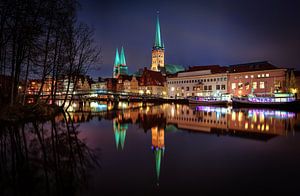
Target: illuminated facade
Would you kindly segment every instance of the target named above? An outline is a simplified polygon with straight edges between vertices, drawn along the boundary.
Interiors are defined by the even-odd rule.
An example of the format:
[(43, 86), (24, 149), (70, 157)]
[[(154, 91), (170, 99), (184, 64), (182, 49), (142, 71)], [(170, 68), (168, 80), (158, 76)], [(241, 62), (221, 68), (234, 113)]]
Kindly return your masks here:
[(159, 19), (159, 18), (157, 15), (156, 27), (155, 42), (152, 49), (152, 59), (151, 70), (154, 71), (160, 71), (160, 68), (164, 68), (164, 63), (165, 65), (164, 58), (164, 45), (162, 41), (161, 34)]
[(100, 82), (96, 82), (92, 84), (91, 85), (91, 90), (107, 90), (107, 82), (103, 81), (98, 81)]
[(134, 93), (139, 93), (139, 83), (136, 77), (134, 76), (132, 76), (131, 80), (128, 79), (123, 82), (124, 84), (124, 90), (125, 92)]
[(140, 78), (139, 89), (139, 93), (142, 94), (154, 95), (158, 96), (163, 97), (167, 96), (167, 89), (166, 80), (162, 73), (160, 72), (149, 70), (146, 68), (145, 67), (142, 75)]
[(254, 70), (250, 70), (237, 72), (237, 70), (234, 72), (230, 72), (228, 82), (228, 87), (229, 93), (235, 96), (244, 96), (250, 94), (271, 94), (277, 92), (287, 92), (286, 87), (286, 69), (282, 69), (274, 68), (275, 69)]
[(28, 82), (27, 93), (28, 94), (37, 94), (41, 86), (41, 81), (39, 80), (31, 80)]
[(78, 80), (76, 84), (76, 90), (81, 91), (87, 91), (91, 90), (91, 86), (90, 85), (88, 76), (80, 76), (79, 75)]
[(186, 98), (190, 96), (219, 96), (227, 93), (228, 73), (219, 73), (215, 72), (208, 67), (207, 66), (208, 70), (203, 70), (195, 71), (191, 70), (184, 72), (180, 72), (175, 76), (167, 77), (168, 95), (169, 98)]

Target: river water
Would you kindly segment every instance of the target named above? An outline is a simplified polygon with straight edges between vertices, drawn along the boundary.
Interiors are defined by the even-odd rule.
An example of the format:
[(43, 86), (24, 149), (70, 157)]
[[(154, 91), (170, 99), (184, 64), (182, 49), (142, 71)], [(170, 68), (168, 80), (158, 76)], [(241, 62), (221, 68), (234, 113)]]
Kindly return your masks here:
[(51, 121), (45, 122), (38, 121), (24, 124), (1, 127), (1, 156), (0, 195), (129, 195), (152, 195), (156, 194), (165, 195), (173, 194), (196, 195), (217, 195), (238, 194), (243, 195), (282, 193), (289, 195), (299, 195), (300, 163), (300, 113), (266, 109), (238, 109), (203, 106), (193, 106), (174, 104), (153, 105), (138, 103), (120, 103), (116, 105), (109, 103), (88, 102), (90, 103), (73, 103), (66, 114), (58, 116)]

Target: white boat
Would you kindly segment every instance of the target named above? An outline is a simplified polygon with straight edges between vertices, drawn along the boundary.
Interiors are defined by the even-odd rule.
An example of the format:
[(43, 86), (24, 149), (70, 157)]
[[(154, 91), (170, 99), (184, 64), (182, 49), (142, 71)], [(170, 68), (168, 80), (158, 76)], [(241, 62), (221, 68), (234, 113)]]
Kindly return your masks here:
[(254, 95), (250, 95), (246, 97), (233, 97), (232, 99), (232, 103), (233, 107), (263, 107), (282, 108), (294, 107), (297, 102), (295, 98), (296, 97), (291, 94), (283, 93), (278, 93), (267, 96), (262, 96), (264, 95), (258, 96)]
[(230, 103), (229, 102), (230, 99), (225, 98), (222, 96), (216, 97), (210, 96), (212, 97), (201, 97), (197, 96), (195, 97), (189, 97), (187, 98), (189, 102), (189, 104), (204, 105), (219, 105), (226, 106)]

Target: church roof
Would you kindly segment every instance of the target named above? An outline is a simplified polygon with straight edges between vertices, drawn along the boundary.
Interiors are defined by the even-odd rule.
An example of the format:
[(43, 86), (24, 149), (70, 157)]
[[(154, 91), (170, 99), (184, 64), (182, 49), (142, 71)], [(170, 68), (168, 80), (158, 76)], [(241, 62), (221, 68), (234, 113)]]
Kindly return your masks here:
[(165, 70), (166, 74), (174, 74), (181, 71), (185, 71), (185, 69), (182, 65), (166, 64), (165, 65)]

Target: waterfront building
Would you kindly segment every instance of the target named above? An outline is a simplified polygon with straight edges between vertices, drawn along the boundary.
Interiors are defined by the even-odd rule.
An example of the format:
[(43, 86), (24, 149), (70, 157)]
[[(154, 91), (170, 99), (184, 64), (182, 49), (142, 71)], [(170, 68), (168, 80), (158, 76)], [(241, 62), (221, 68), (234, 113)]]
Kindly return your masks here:
[(162, 74), (161, 72), (160, 72), (149, 70), (145, 67), (143, 73), (140, 78), (139, 89), (139, 93), (142, 94), (152, 95), (163, 96), (163, 97), (167, 95), (167, 91), (166, 93), (167, 88), (166, 83), (166, 79)]
[(132, 76), (130, 81), (129, 79), (124, 81), (124, 90), (125, 92), (134, 93), (139, 93), (139, 82), (137, 78), (138, 77)]
[(287, 78), (288, 70), (284, 68), (279, 68), (265, 61), (262, 62), (258, 62), (225, 66), (214, 65), (208, 66), (197, 66), (191, 67), (186, 71), (167, 77), (168, 93), (168, 97), (173, 98), (186, 98), (190, 96), (219, 96), (224, 94), (228, 94), (234, 96), (246, 96), (250, 94), (255, 94), (257, 95), (262, 94), (281, 93), (285, 93), (297, 88), (295, 87), (291, 88), (287, 87), (287, 81), (292, 81)]
[(177, 74), (167, 77), (167, 81), (168, 97), (171, 98), (186, 98), (190, 96), (219, 96), (227, 93), (228, 74), (225, 67), (222, 67), (218, 65), (212, 65), (208, 66), (197, 66), (191, 67), (186, 71), (177, 73)]
[(229, 93), (235, 96), (245, 96), (251, 94), (262, 94), (281, 93), (288, 92), (286, 88), (286, 79), (287, 69), (277, 67), (265, 61), (262, 62), (259, 62), (243, 64), (232, 65), (228, 66), (229, 73), (228, 83), (228, 87)]
[(87, 91), (91, 90), (90, 82), (90, 78), (87, 76), (79, 76), (77, 80), (76, 86), (76, 90), (79, 91)]
[(159, 18), (159, 16), (157, 16), (156, 26), (155, 41), (152, 50), (152, 59), (151, 70), (154, 71), (158, 71), (162, 68), (164, 68), (164, 63), (165, 65), (164, 58), (164, 45), (162, 41), (161, 34)]
[(74, 79), (72, 78), (70, 78), (66, 76), (61, 76), (63, 77), (59, 79), (58, 82), (58, 92), (62, 93), (66, 93), (68, 90), (68, 93), (70, 93), (74, 91), (75, 90)]
[(106, 78), (105, 80), (107, 84), (107, 89), (108, 91), (112, 91), (115, 92), (117, 88), (117, 79), (115, 78)]
[(107, 90), (107, 82), (105, 81), (97, 81), (99, 82), (95, 82), (91, 84), (91, 90), (97, 91), (98, 90)]
[(37, 94), (39, 91), (41, 87), (41, 81), (36, 79), (32, 79), (34, 80), (29, 80), (27, 90), (27, 94)]

